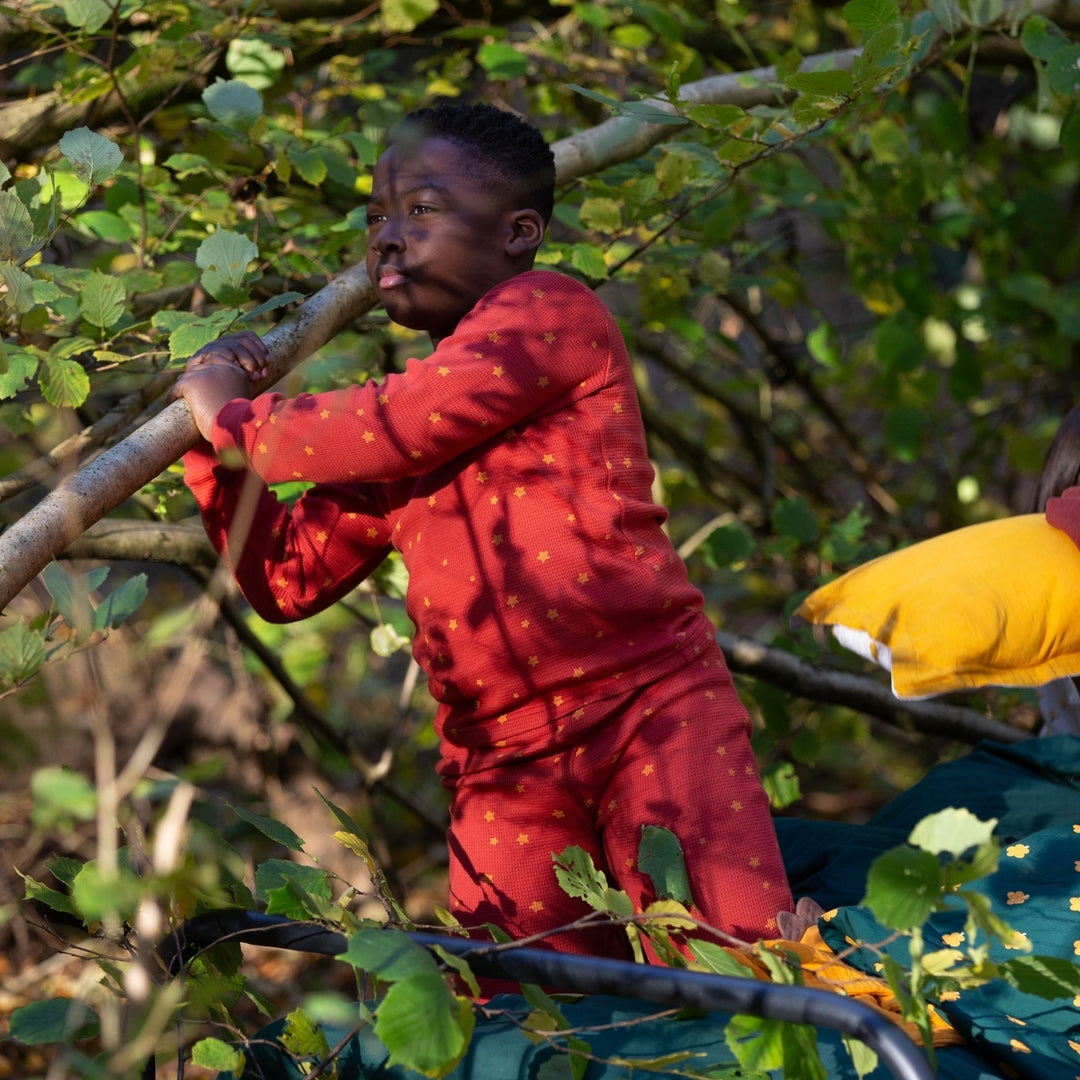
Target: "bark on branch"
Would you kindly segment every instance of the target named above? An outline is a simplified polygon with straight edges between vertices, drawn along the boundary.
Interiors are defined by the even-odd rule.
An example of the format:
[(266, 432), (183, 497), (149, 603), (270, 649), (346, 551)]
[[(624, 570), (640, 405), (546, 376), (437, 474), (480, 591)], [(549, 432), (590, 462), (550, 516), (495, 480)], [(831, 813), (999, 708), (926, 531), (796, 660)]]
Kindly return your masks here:
[(866, 677), (812, 665), (790, 653), (735, 634), (717, 631), (716, 638), (732, 671), (762, 679), (800, 697), (845, 706), (903, 728), (971, 743), (987, 738), (1009, 743), (1030, 738), (1029, 733), (996, 721), (975, 710), (935, 700), (919, 701), (901, 701), (894, 696), (889, 688)]

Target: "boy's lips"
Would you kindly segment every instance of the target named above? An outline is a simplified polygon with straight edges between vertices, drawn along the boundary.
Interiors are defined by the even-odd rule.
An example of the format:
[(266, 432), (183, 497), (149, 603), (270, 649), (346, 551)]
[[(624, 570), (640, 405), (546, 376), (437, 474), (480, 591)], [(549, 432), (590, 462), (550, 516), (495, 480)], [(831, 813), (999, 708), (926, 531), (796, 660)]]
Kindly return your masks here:
[(403, 271), (396, 267), (392, 266), (385, 266), (379, 268), (377, 275), (379, 287), (383, 289), (394, 288), (407, 282), (407, 276)]

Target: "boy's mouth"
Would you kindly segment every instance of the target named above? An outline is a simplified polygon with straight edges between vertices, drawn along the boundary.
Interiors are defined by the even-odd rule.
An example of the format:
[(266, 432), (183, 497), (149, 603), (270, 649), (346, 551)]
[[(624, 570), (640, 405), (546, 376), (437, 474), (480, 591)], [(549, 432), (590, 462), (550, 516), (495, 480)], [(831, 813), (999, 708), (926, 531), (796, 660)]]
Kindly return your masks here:
[(378, 284), (381, 289), (388, 289), (396, 287), (406, 283), (407, 277), (399, 268), (392, 266), (384, 266), (379, 268), (377, 274)]

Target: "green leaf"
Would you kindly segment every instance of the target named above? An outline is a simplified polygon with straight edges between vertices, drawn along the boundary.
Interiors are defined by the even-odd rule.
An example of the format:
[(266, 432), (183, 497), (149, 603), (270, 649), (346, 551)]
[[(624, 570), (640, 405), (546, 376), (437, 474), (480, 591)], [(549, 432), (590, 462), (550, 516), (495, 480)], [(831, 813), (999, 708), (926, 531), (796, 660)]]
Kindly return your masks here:
[(1070, 98), (1080, 98), (1080, 44), (1073, 44), (1056, 50), (1047, 63), (1047, 74), (1051, 88), (1056, 92)]
[(1038, 60), (1049, 61), (1058, 50), (1069, 44), (1069, 39), (1057, 25), (1039, 14), (1032, 14), (1025, 22), (1020, 37), (1021, 44), (1030, 56)]
[(400, 634), (392, 623), (381, 623), (371, 629), (370, 636), (371, 648), (376, 655), (383, 657), (390, 657), (395, 653), (409, 647), (410, 639)]
[(711, 105), (696, 105), (688, 107), (685, 111), (685, 115), (694, 122), (706, 128), (727, 131), (734, 125), (747, 117), (746, 111), (737, 105), (727, 104), (713, 104)]
[(263, 37), (235, 37), (229, 43), (226, 55), (226, 66), (230, 74), (258, 90), (263, 90), (273, 85), (286, 66), (286, 56), (283, 51)]
[(879, 921), (888, 928), (909, 932), (922, 926), (936, 907), (940, 897), (941, 875), (937, 859), (930, 852), (908, 847), (898, 847), (878, 857), (871, 866), (867, 881), (867, 892), (864, 902)]
[(477, 60), (491, 79), (511, 79), (527, 74), (529, 67), (528, 57), (510, 44), (503, 42), (492, 42), (481, 46), (477, 51)]
[(77, 215), (74, 220), (76, 224), (99, 238), (116, 244), (120, 244), (132, 239), (135, 235), (135, 231), (131, 224), (117, 214), (109, 211), (101, 210), (87, 210)]
[(113, 14), (113, 7), (104, 0), (63, 0), (63, 8), (66, 21), (72, 26), (80, 29), (89, 34), (95, 33), (108, 23), (111, 19)]
[(37, 827), (46, 829), (63, 820), (89, 821), (93, 819), (96, 811), (97, 799), (94, 787), (80, 774), (69, 768), (60, 766), (48, 766), (35, 771), (31, 779), (30, 788), (33, 803), (32, 810), (32, 820)]
[(955, 34), (964, 25), (964, 15), (961, 4), (956, 0), (928, 0), (928, 6), (945, 32), (951, 35)]
[(0, 364), (0, 400), (12, 397), (25, 387), (36, 373), (39, 361), (34, 354), (24, 349), (0, 346), (0, 361), (6, 357), (7, 366), (5, 371), (1, 361)]
[(264, 902), (271, 890), (283, 887), (289, 882), (295, 882), (300, 888), (316, 897), (329, 901), (332, 894), (327, 871), (319, 868), (277, 859), (268, 859), (257, 867), (255, 873), (255, 889), (257, 901)]
[(87, 279), (80, 294), (79, 305), (84, 318), (93, 325), (104, 329), (114, 326), (124, 314), (125, 289), (122, 279), (95, 270)]
[(879, 323), (875, 332), (875, 345), (879, 362), (886, 371), (897, 373), (909, 372), (920, 366), (926, 355), (926, 348), (919, 325), (910, 312), (904, 310), (888, 317)]
[(436, 12), (439, 6), (438, 0), (381, 0), (380, 6), (383, 21), (388, 31), (408, 33)]
[(288, 160), (303, 180), (314, 186), (319, 186), (326, 180), (327, 174), (326, 161), (318, 151), (314, 150), (293, 149), (288, 152)]
[(88, 922), (101, 920), (111, 916), (126, 920), (132, 919), (143, 894), (143, 887), (139, 878), (130, 870), (120, 865), (114, 872), (105, 872), (97, 861), (92, 861), (84, 865), (72, 882), (72, 898), (83, 919)]
[(229, 311), (218, 311), (206, 317), (202, 317), (186, 312), (165, 311), (156, 313), (152, 320), (152, 326), (169, 332), (169, 346), (171, 360), (187, 359), (201, 347), (225, 333), (234, 322), (234, 313)]
[(192, 1063), (198, 1067), (214, 1071), (231, 1073), (235, 1076), (240, 1076), (246, 1067), (246, 1058), (244, 1052), (217, 1038), (210, 1037), (199, 1040), (192, 1048)]
[(59, 150), (71, 163), (76, 176), (86, 184), (91, 186), (99, 184), (113, 175), (123, 160), (123, 154), (115, 142), (85, 127), (66, 133), (59, 141)]
[(950, 807), (925, 817), (918, 822), (907, 840), (914, 846), (935, 854), (948, 853), (958, 857), (971, 847), (976, 847), (991, 842), (997, 819), (982, 821), (966, 808)]
[(680, 842), (672, 831), (662, 826), (643, 825), (638, 851), (638, 869), (649, 876), (657, 893), (660, 898), (672, 899), (688, 906), (693, 905), (686, 867), (685, 858)]
[(754, 978), (752, 971), (742, 964), (722, 946), (715, 942), (695, 938), (688, 942), (688, 946), (698, 963), (711, 973), (743, 978)]
[(714, 529), (703, 542), (701, 550), (706, 563), (712, 569), (728, 568), (746, 562), (754, 553), (756, 546), (754, 538), (740, 522), (729, 522)]
[(922, 436), (925, 420), (925, 414), (921, 409), (909, 406), (902, 406), (887, 410), (882, 426), (886, 444), (899, 461), (912, 463), (918, 460), (921, 454)]
[(3, 301), (4, 305), (18, 314), (23, 314), (31, 310), (36, 305), (32, 277), (12, 264), (0, 262), (0, 297)]
[(83, 1003), (69, 998), (58, 997), (33, 1003), (14, 1009), (10, 1015), (8, 1037), (26, 1045), (38, 1045), (55, 1042), (66, 1043), (76, 1040), (92, 1037), (98, 1033), (99, 1023), (97, 1015)]
[(226, 801), (225, 805), (244, 821), (253, 826), (269, 838), (291, 850), (298, 851), (303, 850), (304, 842), (293, 830), (283, 823), (274, 819), (256, 813), (243, 807), (234, 805)]
[(55, 562), (47, 565), (42, 572), (42, 580), (51, 596), (58, 612), (79, 640), (88, 637), (93, 629), (93, 611), (90, 601), (90, 594), (102, 585), (109, 573), (108, 567), (98, 567), (82, 575), (70, 574)]
[(214, 167), (208, 159), (202, 155), (189, 152), (179, 152), (170, 155), (161, 165), (175, 172), (178, 178), (182, 179), (195, 174), (212, 172)]
[(438, 972), (426, 972), (413, 975), (392, 985), (376, 1014), (375, 1033), (389, 1052), (389, 1063), (414, 1069), (428, 1077), (441, 1077), (451, 1071), (464, 1054), (475, 1022), (470, 1003), (451, 994), (444, 978)]
[(580, 898), (596, 910), (624, 915), (632, 914), (633, 908), (627, 895), (608, 886), (606, 875), (596, 867), (591, 855), (580, 847), (571, 845), (558, 854), (552, 854), (557, 879), (562, 889), (570, 896)]
[(802, 545), (815, 542), (819, 535), (819, 527), (816, 517), (809, 507), (805, 498), (801, 496), (779, 500), (771, 515), (772, 525), (777, 535), (783, 537), (790, 537)]
[(784, 809), (801, 799), (800, 783), (793, 764), (786, 761), (774, 761), (763, 769), (761, 777), (762, 783), (774, 810)]
[(13, 192), (0, 189), (0, 261), (14, 263), (19, 262), (23, 252), (31, 246), (34, 236), (33, 222), (29, 210)]
[(404, 932), (391, 928), (366, 927), (357, 931), (350, 937), (346, 951), (335, 958), (387, 981), (398, 981), (418, 974), (429, 973), (438, 973), (438, 965), (427, 949), (411, 940)]
[[(329, 897), (323, 897), (308, 891), (295, 880), (289, 879), (280, 886), (266, 889), (266, 913), (280, 915), (295, 920), (325, 917), (329, 907)], [(325, 892), (329, 893), (329, 884), (327, 879)]]
[(39, 381), (43, 395), (48, 402), (55, 407), (70, 407), (75, 408), (85, 403), (90, 391), (90, 381), (87, 372), (77, 361), (46, 357), (44, 363), (44, 371), (39, 375)]
[(148, 594), (147, 575), (143, 573), (134, 576), (122, 585), (107, 595), (94, 614), (94, 628), (98, 630), (106, 630), (119, 625), (128, 619), (137, 609)]
[(51, 888), (36, 880), (28, 875), (22, 875), (24, 883), (24, 899), (36, 901), (55, 911), (75, 916), (79, 915), (78, 910), (70, 895)]
[(766, 1020), (738, 1014), (730, 1020), (725, 1030), (725, 1041), (743, 1069), (765, 1072), (782, 1068), (784, 1064), (782, 1033), (783, 1023), (773, 1020)]
[(309, 1014), (303, 1008), (298, 1008), (287, 1014), (285, 1026), (278, 1040), (289, 1053), (295, 1056), (321, 1058), (329, 1053), (330, 1047), (326, 1036), (322, 1029), (316, 1026)]
[(826, 70), (828, 71), (796, 72), (787, 78), (786, 83), (793, 89), (816, 96), (833, 97), (850, 96), (854, 90), (854, 80), (851, 72), (844, 70)]
[(587, 228), (614, 235), (622, 230), (622, 203), (614, 199), (597, 197), (584, 199), (580, 208), (580, 219), (583, 225)]
[(15, 686), (30, 678), (44, 663), (46, 655), (45, 643), (41, 635), (31, 630), (25, 622), (21, 620), (0, 631), (0, 685)]
[(217, 121), (240, 130), (249, 128), (263, 113), (263, 98), (254, 88), (239, 80), (224, 80), (219, 77), (202, 92), (202, 100), (210, 115)]
[(290, 291), (273, 297), (238, 317), (237, 323), (250, 323), (260, 318), (264, 315), (296, 301), (301, 301), (305, 299), (304, 294), (294, 291)]
[(841, 16), (853, 29), (865, 31), (874, 31), (899, 19), (901, 15), (896, 0), (852, 0), (842, 7)]
[(247, 281), (248, 265), (258, 257), (258, 249), (252, 241), (243, 235), (224, 229), (219, 229), (201, 243), (196, 253), (196, 264), (203, 272), (201, 278), (202, 284), (214, 298), (225, 304), (238, 304), (247, 298)]
[(1056, 1000), (1064, 998), (1073, 998), (1080, 994), (1080, 966), (1068, 958), (1048, 956), (1029, 956), (1015, 957), (998, 965), (998, 973), (1008, 984), (1021, 992), (1034, 995), (1045, 1000)]
[(596, 247), (586, 244), (575, 244), (571, 249), (571, 265), (587, 277), (593, 279), (603, 279), (607, 277), (607, 267), (602, 254)]
[(1063, 121), (1059, 137), (1061, 147), (1064, 153), (1070, 158), (1075, 158), (1080, 155), (1080, 110), (1074, 106)]

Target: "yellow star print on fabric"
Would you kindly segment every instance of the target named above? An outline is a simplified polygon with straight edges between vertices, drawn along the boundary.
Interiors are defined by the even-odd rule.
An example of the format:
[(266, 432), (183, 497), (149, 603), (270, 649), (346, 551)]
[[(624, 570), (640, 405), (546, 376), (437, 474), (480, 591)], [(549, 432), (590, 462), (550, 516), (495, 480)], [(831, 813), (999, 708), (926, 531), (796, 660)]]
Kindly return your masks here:
[[(1007, 905), (1011, 906), (1021, 904), (1030, 899), (1030, 895), (1022, 891), (1009, 891), (1007, 894)], [(1080, 910), (1080, 907), (1072, 909), (1075, 910)]]
[(1030, 853), (1030, 849), (1026, 844), (1020, 843), (1015, 843), (1006, 848), (1006, 854), (1008, 857), (1021, 859)]
[(489, 823), (495, 820), (496, 816), (494, 811), (488, 810), (484, 816), (484, 820)]

